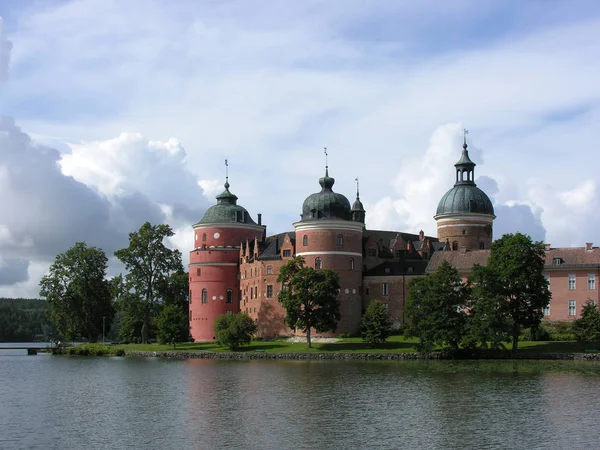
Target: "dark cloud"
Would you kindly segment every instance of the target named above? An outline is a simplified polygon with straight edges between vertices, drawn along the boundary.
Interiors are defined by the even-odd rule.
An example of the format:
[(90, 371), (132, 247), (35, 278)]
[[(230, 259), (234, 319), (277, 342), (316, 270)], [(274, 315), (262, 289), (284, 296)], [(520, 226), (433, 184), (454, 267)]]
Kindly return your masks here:
[(26, 281), (28, 278), (29, 261), (25, 259), (20, 259), (12, 259), (0, 260), (0, 286), (9, 286), (17, 283)]

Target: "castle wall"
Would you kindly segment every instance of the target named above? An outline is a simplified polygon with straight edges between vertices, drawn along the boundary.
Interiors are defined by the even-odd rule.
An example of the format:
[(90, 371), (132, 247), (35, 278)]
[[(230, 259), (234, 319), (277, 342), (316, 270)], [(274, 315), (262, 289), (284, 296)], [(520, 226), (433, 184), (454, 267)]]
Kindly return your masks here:
[(462, 216), (450, 216), (446, 218), (441, 218), (437, 220), (437, 235), (440, 242), (444, 242), (448, 240), (453, 250), (459, 250), (462, 246), (468, 250), (473, 250), (490, 249), (493, 237), (492, 226), (493, 216), (477, 215), (470, 216), (464, 215)]

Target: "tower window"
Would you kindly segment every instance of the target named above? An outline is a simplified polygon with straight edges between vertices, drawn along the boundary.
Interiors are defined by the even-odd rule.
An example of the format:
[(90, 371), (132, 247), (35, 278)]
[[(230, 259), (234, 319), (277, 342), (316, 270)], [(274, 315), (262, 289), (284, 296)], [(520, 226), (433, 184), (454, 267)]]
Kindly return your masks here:
[(226, 294), (226, 303), (233, 303), (232, 289), (227, 289)]
[(207, 239), (207, 236), (205, 232), (202, 236), (202, 240), (204, 243)]
[(201, 276), (201, 268), (197, 268), (196, 273), (197, 276)]
[(337, 237), (337, 246), (343, 246), (343, 236), (342, 234), (338, 234)]
[(202, 295), (201, 300), (204, 305), (205, 303), (206, 305), (208, 296), (207, 294), (207, 290), (205, 289), (202, 290)]
[(307, 246), (308, 244), (308, 236), (306, 235), (304, 235), (303, 240), (303, 246)]
[(349, 266), (350, 270), (354, 270), (354, 258), (350, 258), (349, 261)]
[(318, 258), (315, 258), (315, 269), (321, 269), (322, 267), (322, 259), (320, 257), (316, 257)]

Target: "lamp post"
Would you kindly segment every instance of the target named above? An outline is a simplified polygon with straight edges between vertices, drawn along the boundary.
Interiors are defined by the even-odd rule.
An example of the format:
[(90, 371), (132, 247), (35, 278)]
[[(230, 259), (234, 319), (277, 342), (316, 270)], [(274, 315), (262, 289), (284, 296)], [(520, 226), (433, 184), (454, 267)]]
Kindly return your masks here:
[(105, 316), (103, 316), (103, 323), (102, 338), (102, 342), (104, 346), (105, 343)]

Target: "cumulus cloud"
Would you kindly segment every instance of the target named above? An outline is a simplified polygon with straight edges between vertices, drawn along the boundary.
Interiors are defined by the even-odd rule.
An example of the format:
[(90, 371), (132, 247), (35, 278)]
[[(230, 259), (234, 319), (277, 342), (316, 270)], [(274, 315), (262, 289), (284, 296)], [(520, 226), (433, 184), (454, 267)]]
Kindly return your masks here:
[[(122, 134), (114, 139), (73, 145), (71, 154), (60, 154), (57, 150), (37, 144), (17, 126), (12, 118), (4, 117), (0, 119), (0, 205), (0, 253), (3, 258), (0, 267), (0, 285), (9, 285), (26, 281), (30, 262), (50, 262), (56, 254), (64, 251), (79, 240), (103, 248), (109, 257), (117, 249), (127, 245), (128, 233), (135, 230), (146, 221), (157, 223), (167, 222), (182, 232), (200, 218), (206, 203), (194, 177), (185, 166), (185, 152), (177, 140), (150, 141), (137, 134)], [(181, 245), (184, 253), (193, 243), (189, 235), (188, 241), (173, 239), (173, 245)], [(35, 291), (38, 280), (31, 280), (30, 288)]]
[(0, 83), (7, 81), (9, 76), (9, 68), (11, 56), (12, 43), (8, 39), (5, 34), (5, 26), (2, 17), (0, 17)]

